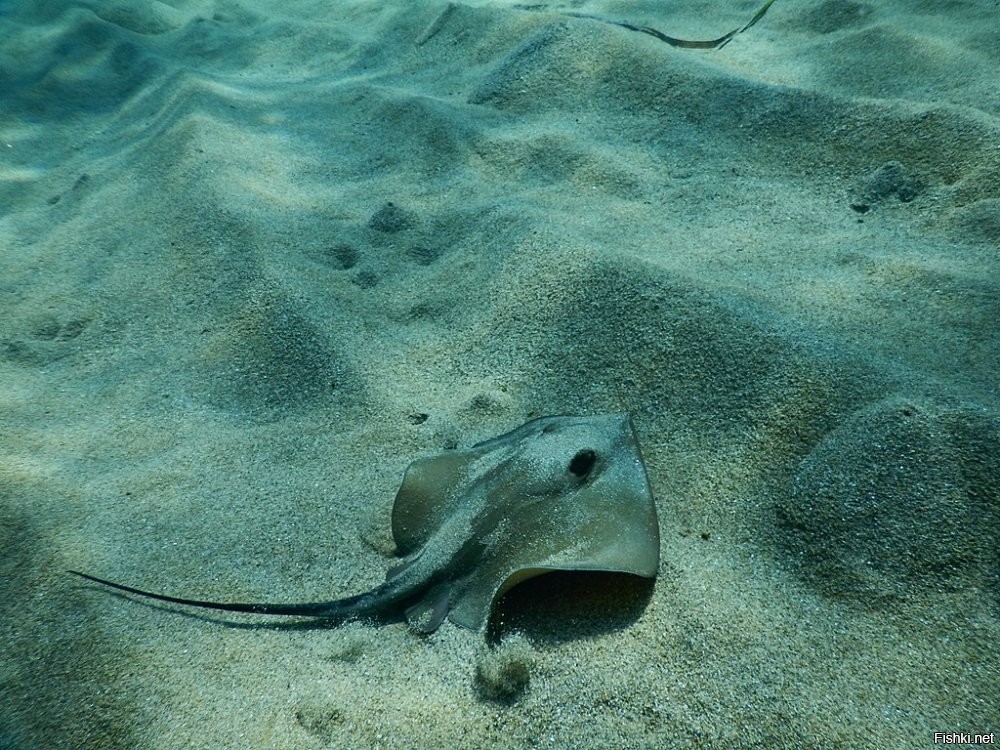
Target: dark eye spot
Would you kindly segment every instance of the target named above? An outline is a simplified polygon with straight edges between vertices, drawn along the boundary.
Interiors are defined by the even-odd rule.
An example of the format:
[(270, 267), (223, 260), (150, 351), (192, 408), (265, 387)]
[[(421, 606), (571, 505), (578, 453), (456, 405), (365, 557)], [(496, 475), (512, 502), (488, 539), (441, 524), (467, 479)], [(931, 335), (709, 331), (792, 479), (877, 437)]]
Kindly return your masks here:
[(587, 476), (592, 469), (596, 461), (597, 456), (594, 450), (586, 449), (577, 452), (570, 462), (568, 468), (571, 473), (580, 478)]

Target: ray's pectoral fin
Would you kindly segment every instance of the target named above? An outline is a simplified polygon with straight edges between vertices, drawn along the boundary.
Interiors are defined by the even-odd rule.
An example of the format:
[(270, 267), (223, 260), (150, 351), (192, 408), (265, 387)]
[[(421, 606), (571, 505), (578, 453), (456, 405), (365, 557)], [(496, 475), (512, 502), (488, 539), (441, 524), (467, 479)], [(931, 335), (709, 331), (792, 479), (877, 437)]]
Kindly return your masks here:
[(551, 571), (607, 571), (653, 578), (658, 570), (659, 536), (656, 510), (633, 426), (627, 414), (581, 417), (543, 417), (467, 449), (414, 461), (407, 469), (392, 511), (392, 533), (399, 553), (407, 558), (388, 572), (385, 583), (371, 591), (327, 602), (294, 604), (219, 602), (179, 598), (149, 592), (81, 573), (75, 575), (128, 593), (174, 604), (266, 615), (307, 616), (338, 622), (357, 617), (386, 621), (404, 615), (413, 630), (432, 633), (446, 617), (459, 626), (482, 631), (486, 626), (496, 599), (523, 579)]
[(508, 433), (463, 450), (413, 462), (405, 474), (392, 513), (392, 533), (400, 552), (448, 561), (434, 578), (451, 582), (446, 599), (427, 594), (412, 609), (414, 627), (435, 628), (445, 612), (453, 623), (474, 630), (484, 630), (497, 598), (522, 580), (551, 571), (607, 571), (654, 578), (659, 565), (659, 532), (655, 506), (633, 426), (627, 414), (586, 417), (545, 417), (534, 420)]

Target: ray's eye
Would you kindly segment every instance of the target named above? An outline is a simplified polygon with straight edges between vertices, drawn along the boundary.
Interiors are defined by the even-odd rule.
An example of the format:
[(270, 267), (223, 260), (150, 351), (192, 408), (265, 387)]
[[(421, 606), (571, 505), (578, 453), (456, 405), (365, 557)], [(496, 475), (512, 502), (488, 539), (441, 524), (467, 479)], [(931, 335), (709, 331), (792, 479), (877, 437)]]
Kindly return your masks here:
[(568, 470), (577, 477), (584, 478), (589, 474), (596, 462), (597, 456), (596, 452), (590, 449), (584, 449), (576, 453), (569, 463)]

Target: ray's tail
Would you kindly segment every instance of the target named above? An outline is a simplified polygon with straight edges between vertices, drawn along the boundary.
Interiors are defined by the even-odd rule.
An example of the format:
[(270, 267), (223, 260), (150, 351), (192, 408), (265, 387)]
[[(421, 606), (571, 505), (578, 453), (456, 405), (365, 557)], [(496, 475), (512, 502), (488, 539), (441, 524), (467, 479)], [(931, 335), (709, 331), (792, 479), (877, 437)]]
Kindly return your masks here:
[(326, 602), (282, 604), (278, 603), (262, 603), (218, 602), (175, 597), (143, 590), (73, 570), (67, 572), (82, 578), (114, 589), (150, 599), (182, 605), (227, 611), (267, 615), (300, 616), (321, 618), (339, 621), (359, 616), (384, 616), (384, 597), (379, 596), (380, 589), (355, 596)]

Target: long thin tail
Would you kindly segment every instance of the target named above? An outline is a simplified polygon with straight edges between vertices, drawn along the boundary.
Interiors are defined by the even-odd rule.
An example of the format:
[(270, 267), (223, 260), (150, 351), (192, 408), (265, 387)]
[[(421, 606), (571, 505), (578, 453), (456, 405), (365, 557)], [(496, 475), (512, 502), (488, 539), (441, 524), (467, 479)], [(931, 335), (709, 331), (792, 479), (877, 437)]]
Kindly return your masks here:
[(374, 592), (326, 602), (287, 604), (263, 603), (217, 602), (182, 598), (146, 591), (73, 570), (67, 572), (85, 579), (111, 588), (147, 598), (177, 604), (211, 609), (267, 615), (302, 616), (335, 619), (346, 619), (353, 616), (363, 616), (369, 614), (379, 614), (377, 604), (379, 597), (373, 596)]

